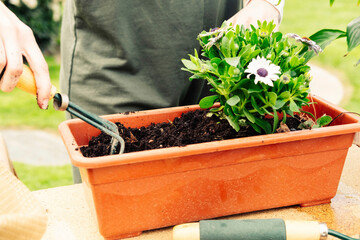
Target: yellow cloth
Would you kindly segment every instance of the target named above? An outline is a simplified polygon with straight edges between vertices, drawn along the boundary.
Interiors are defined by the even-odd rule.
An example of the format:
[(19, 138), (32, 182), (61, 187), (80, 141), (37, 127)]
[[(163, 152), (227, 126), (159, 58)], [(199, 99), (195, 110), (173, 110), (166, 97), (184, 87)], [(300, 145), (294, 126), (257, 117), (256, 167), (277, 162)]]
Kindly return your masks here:
[[(47, 215), (45, 210), (37, 199), (32, 194), (28, 188), (15, 177), (13, 173), (9, 171), (9, 161), (4, 161), (0, 161), (0, 240), (40, 240), (46, 229), (47, 223)], [(0, 149), (0, 155), (2, 155), (2, 160), (4, 159), (6, 149), (1, 140)]]

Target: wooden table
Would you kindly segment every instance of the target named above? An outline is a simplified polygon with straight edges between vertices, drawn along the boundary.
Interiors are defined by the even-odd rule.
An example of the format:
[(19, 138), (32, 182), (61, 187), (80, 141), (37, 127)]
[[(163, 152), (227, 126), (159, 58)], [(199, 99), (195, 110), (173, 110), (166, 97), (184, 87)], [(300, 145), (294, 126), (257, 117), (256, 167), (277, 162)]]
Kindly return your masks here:
[[(236, 215), (236, 216), (227, 217), (227, 219), (281, 218), (289, 220), (313, 220), (327, 223), (329, 228), (354, 237), (359, 237), (360, 229), (360, 147), (352, 146), (349, 151), (344, 168), (337, 194), (332, 200), (331, 204), (327, 204), (303, 208), (298, 206), (289, 207)], [(104, 239), (98, 231), (95, 218), (91, 215), (86, 202), (81, 184), (74, 185), (42, 190), (33, 192), (47, 210), (49, 218), (48, 227), (43, 239), (46, 240), (99, 240)], [(133, 240), (166, 240), (171, 239), (172, 227), (161, 229), (148, 231), (137, 237), (131, 238)], [(330, 237), (328, 239), (336, 239)]]

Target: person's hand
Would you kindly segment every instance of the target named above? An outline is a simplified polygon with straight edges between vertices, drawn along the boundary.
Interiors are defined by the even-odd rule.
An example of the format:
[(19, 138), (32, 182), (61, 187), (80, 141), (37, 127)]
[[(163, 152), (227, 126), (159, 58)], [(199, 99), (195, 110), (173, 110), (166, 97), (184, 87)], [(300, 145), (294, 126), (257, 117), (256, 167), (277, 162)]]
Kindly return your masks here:
[(15, 87), (23, 70), (23, 56), (25, 57), (33, 72), (36, 80), (37, 92), (37, 101), (40, 108), (45, 109), (47, 108), (49, 99), (51, 86), (48, 66), (40, 49), (36, 42), (35, 38), (31, 29), (23, 23), (0, 1), (0, 73), (5, 69), (2, 77), (0, 80), (0, 89), (5, 92), (11, 92)]
[(251, 0), (248, 5), (247, 5), (227, 21), (231, 22), (233, 26), (238, 25), (244, 25), (247, 29), (251, 25), (258, 26), (257, 22), (259, 19), (262, 23), (265, 20), (269, 22), (273, 20), (276, 25), (275, 31), (277, 31), (279, 27), (280, 19), (280, 14), (278, 10), (270, 3), (264, 0)]

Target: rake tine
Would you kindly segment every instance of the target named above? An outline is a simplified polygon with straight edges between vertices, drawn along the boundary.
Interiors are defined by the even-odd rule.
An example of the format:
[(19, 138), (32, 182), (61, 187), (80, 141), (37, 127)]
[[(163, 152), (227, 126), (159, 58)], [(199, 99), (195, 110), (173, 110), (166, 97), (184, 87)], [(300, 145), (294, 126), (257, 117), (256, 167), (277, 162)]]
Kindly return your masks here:
[(104, 132), (112, 137), (111, 141), (111, 145), (110, 154), (115, 154), (117, 145), (120, 143), (120, 150), (119, 154), (123, 154), (125, 146), (125, 142), (119, 134), (117, 126), (113, 123), (96, 115), (89, 112), (85, 110), (79, 106), (69, 101), (67, 96), (57, 93), (54, 97), (54, 107), (56, 110), (60, 110), (64, 111), (65, 110), (84, 121), (93, 126)]

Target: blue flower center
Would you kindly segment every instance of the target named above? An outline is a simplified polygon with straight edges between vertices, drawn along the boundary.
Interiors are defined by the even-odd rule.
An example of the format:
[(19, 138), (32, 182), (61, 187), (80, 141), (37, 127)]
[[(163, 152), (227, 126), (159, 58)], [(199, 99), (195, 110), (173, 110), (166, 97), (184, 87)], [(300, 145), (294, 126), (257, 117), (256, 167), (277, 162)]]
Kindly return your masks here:
[(260, 68), (257, 70), (257, 74), (261, 77), (266, 77), (268, 75), (268, 71), (264, 68)]

